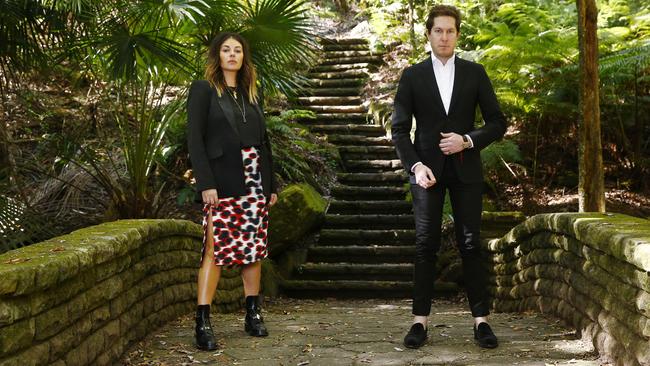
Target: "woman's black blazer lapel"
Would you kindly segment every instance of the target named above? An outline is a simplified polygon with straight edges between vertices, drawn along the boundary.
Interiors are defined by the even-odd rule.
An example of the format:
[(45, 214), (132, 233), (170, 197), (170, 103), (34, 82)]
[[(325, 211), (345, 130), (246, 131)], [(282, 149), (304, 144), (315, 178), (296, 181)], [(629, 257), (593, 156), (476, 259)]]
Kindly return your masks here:
[(225, 91), (220, 97), (216, 92), (216, 90), (214, 94), (228, 122), (231, 126), (235, 134), (239, 137), (239, 129), (238, 129), (235, 121), (234, 112), (232, 105), (226, 98), (229, 98)]

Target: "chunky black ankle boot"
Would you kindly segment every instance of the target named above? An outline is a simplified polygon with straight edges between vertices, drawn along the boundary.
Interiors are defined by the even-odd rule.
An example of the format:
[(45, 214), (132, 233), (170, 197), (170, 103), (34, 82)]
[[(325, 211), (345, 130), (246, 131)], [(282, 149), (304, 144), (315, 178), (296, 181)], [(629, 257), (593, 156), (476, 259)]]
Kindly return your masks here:
[(249, 335), (257, 337), (264, 337), (268, 336), (268, 332), (264, 324), (263, 319), (261, 315), (261, 309), (259, 303), (259, 296), (246, 296), (246, 307), (245, 326), (245, 330)]
[(196, 313), (196, 335), (195, 333), (196, 340), (196, 345), (198, 349), (210, 351), (217, 349), (217, 344), (215, 340), (209, 317), (210, 317), (210, 305), (198, 305)]

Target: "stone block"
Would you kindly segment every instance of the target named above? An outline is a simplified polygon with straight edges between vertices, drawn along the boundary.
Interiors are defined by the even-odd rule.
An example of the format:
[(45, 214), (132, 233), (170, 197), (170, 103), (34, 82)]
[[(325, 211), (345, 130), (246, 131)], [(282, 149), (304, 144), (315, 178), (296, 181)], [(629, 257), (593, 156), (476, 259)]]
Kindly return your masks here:
[(18, 297), (14, 298), (0, 299), (0, 329), (5, 326), (13, 323), (22, 319), (29, 317), (31, 314), (31, 309), (30, 302), (28, 297)]
[(274, 256), (280, 254), (288, 244), (297, 242), (322, 222), (327, 203), (314, 188), (307, 184), (295, 184), (287, 187), (279, 194), (278, 201), (270, 210), (269, 233), (269, 245), (270, 253)]
[(74, 319), (70, 319), (68, 316), (68, 304), (61, 304), (36, 316), (34, 319), (36, 332), (36, 340), (43, 340), (51, 337), (58, 333), (67, 327)]
[[(0, 281), (0, 296), (9, 295), (20, 295), (31, 292), (35, 286), (35, 282), (36, 272), (32, 265), (26, 265), (30, 262), (21, 262), (23, 263), (9, 264), (0, 264), (0, 277), (3, 281)], [(0, 261), (4, 262), (12, 260), (26, 260), (31, 261), (31, 256), (27, 255), (21, 255), (20, 253), (13, 255), (0, 255)]]
[(72, 326), (60, 332), (55, 336), (48, 339), (50, 346), (50, 363), (65, 357), (66, 353), (73, 347), (80, 342), (82, 337), (83, 333), (78, 331), (79, 328), (76, 326)]
[(92, 328), (93, 332), (110, 320), (111, 318), (110, 306), (108, 302), (105, 302), (104, 304), (96, 308), (89, 313), (91, 320)]
[(69, 351), (65, 356), (65, 362), (67, 366), (83, 366), (88, 365), (91, 360), (88, 357), (88, 349), (86, 343), (82, 342), (82, 343), (76, 346), (72, 347)]

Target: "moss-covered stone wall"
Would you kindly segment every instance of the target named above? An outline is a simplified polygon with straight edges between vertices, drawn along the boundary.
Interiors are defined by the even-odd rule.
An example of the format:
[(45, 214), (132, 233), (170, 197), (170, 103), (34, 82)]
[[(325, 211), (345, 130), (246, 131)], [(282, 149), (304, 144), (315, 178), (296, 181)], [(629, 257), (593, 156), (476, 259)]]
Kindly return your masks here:
[(535, 215), (514, 228), (505, 236), (486, 243), (491, 271), (490, 284), (494, 310), (516, 312), (535, 310), (552, 314), (561, 318), (576, 328), (585, 337), (590, 338), (598, 351), (617, 365), (650, 365), (650, 221), (618, 214), (558, 213)]
[[(109, 365), (119, 358), (129, 343), (140, 339), (157, 327), (181, 315), (192, 312), (196, 305), (196, 281), (200, 258), (202, 231), (200, 225), (182, 220), (123, 220), (82, 229), (69, 234), (0, 255), (0, 365)], [(237, 270), (224, 270), (215, 301), (219, 311), (226, 311), (240, 308), (244, 290)]]

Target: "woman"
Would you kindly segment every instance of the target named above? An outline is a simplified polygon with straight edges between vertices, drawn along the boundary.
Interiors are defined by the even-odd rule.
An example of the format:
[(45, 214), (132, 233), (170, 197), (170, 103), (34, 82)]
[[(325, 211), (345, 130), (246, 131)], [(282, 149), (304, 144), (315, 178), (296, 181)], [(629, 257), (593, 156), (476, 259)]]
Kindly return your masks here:
[(196, 340), (198, 349), (215, 350), (217, 346), (209, 319), (210, 307), (220, 276), (222, 266), (240, 266), (244, 287), (246, 308), (245, 331), (250, 335), (260, 337), (269, 335), (260, 314), (259, 295), (261, 271), (261, 260), (267, 256), (268, 208), (277, 201), (277, 188), (272, 169), (272, 155), (262, 111), (259, 106), (256, 84), (256, 74), (247, 42), (237, 33), (221, 33), (213, 41), (208, 54), (208, 63), (205, 74), (207, 80), (194, 81), (190, 87), (187, 105), (188, 115), (188, 147), (197, 185), (197, 196), (204, 204), (204, 242), (198, 280), (196, 323)]

